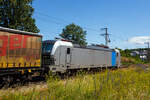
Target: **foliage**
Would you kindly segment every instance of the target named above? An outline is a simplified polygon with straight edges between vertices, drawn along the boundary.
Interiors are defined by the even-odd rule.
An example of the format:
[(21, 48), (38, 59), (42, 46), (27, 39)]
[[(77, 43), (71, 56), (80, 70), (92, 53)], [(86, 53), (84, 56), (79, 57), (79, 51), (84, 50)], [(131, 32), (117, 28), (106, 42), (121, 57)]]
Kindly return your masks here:
[(76, 25), (73, 23), (71, 24), (70, 24), (65, 27), (60, 35), (62, 38), (73, 41), (75, 43), (85, 46), (87, 44), (86, 41), (86, 31), (83, 30), (80, 26)]
[(32, 8), (32, 1), (34, 0), (0, 0), (0, 26), (9, 28), (21, 30), (25, 31), (34, 32), (36, 33), (40, 31), (39, 30), (35, 24), (35, 20), (36, 19), (32, 18), (33, 11), (34, 13), (34, 8)]
[(77, 76), (73, 78), (68, 78), (64, 80), (60, 80), (59, 78), (54, 77), (49, 77), (48, 82), (47, 80), (48, 89), (42, 92), (34, 91), (30, 93), (25, 95), (20, 93), (16, 94), (10, 94), (1, 98), (3, 100), (11, 99), (12, 100), (35, 100), (33, 99), (40, 100), (121, 100), (148, 100), (150, 99), (150, 72), (149, 70), (145, 71), (140, 68), (135, 69), (131, 69), (121, 70), (121, 69), (113, 71), (105, 70), (107, 71), (99, 73), (91, 74), (80, 74)]
[(132, 57), (121, 57), (121, 64), (124, 65), (138, 64), (142, 64), (147, 63), (138, 58)]
[(121, 60), (122, 64), (134, 64), (145, 63), (149, 63), (145, 60), (143, 61), (141, 60), (139, 55), (133, 56), (132, 57), (130, 53), (133, 51), (137, 51), (146, 50), (141, 48), (140, 48), (138, 49), (127, 49), (123, 50), (119, 49), (121, 54)]

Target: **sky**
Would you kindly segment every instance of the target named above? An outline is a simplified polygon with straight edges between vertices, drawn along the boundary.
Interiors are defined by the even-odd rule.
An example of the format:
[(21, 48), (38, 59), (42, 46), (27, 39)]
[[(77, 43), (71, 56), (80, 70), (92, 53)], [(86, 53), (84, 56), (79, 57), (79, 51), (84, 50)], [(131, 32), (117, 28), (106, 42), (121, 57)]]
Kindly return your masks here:
[(110, 34), (110, 38), (111, 42), (109, 44), (110, 47), (113, 48), (117, 47), (123, 49), (140, 48), (144, 48), (148, 46), (143, 42), (147, 41), (146, 42), (150, 41), (150, 0), (34, 0), (33, 5), (34, 9), (35, 9), (33, 17), (36, 19), (36, 24), (40, 30), (40, 35), (42, 33), (44, 41), (48, 39), (52, 40), (56, 37), (59, 37), (59, 35), (64, 27), (69, 24), (74, 23), (80, 26), (85, 30), (87, 31), (87, 35), (86, 37), (88, 44), (100, 44), (105, 43), (104, 36), (103, 38), (100, 34), (106, 33), (100, 29), (103, 28), (107, 27), (108, 29), (108, 33)]

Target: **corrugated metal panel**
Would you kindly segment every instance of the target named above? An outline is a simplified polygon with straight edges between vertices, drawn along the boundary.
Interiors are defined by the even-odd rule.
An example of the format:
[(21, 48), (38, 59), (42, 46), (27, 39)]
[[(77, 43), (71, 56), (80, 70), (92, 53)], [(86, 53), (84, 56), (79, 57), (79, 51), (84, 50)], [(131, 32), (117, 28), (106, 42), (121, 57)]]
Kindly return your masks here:
[(0, 31), (0, 68), (4, 68), (21, 67), (40, 67), (41, 63), (41, 40), (43, 38), (36, 35), (35, 36), (31, 35), (27, 35), (12, 33), (4, 31)]

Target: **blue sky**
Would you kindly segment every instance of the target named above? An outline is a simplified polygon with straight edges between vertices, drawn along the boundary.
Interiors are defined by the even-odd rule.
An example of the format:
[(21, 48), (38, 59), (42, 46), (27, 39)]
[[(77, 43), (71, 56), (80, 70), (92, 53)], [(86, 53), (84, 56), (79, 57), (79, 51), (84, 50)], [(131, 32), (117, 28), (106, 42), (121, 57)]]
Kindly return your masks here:
[[(128, 41), (129, 40), (135, 39), (136, 37), (141, 37), (145, 36), (146, 37), (150, 36), (150, 0), (34, 0), (33, 5), (35, 9), (34, 16), (32, 16), (36, 19), (36, 23), (40, 30), (40, 33), (43, 34), (43, 39), (54, 39), (54, 37), (58, 37), (64, 27), (69, 24), (73, 22), (74, 23), (81, 26), (83, 29), (87, 31), (87, 36), (86, 36), (88, 44), (94, 43), (98, 44), (105, 43), (104, 39), (105, 38), (99, 35), (105, 32), (100, 30), (101, 28), (108, 27), (108, 31), (111, 35), (110, 34), (111, 43), (108, 45), (112, 48), (117, 47), (124, 49), (129, 48), (133, 48), (146, 47), (146, 44), (138, 44)], [(135, 40), (139, 41), (137, 40), (141, 38), (139, 38)]]

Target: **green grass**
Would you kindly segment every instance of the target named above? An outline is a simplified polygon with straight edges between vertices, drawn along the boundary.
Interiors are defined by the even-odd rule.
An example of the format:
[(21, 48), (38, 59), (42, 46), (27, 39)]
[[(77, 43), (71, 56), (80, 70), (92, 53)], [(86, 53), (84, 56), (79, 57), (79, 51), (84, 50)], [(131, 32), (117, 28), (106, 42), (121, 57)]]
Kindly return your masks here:
[(9, 93), (6, 95), (4, 95), (0, 98), (3, 100), (52, 100), (149, 100), (150, 98), (150, 71), (143, 71), (142, 69), (138, 68), (139, 69), (134, 69), (130, 68), (130, 69), (110, 71), (108, 70), (104, 72), (93, 74), (89, 74), (81, 73), (74, 77), (71, 77), (63, 80), (58, 78), (59, 77), (50, 76), (48, 77), (47, 82), (48, 88), (43, 91), (38, 91), (36, 90), (30, 91), (27, 93), (18, 93), (17, 91), (14, 93)]

